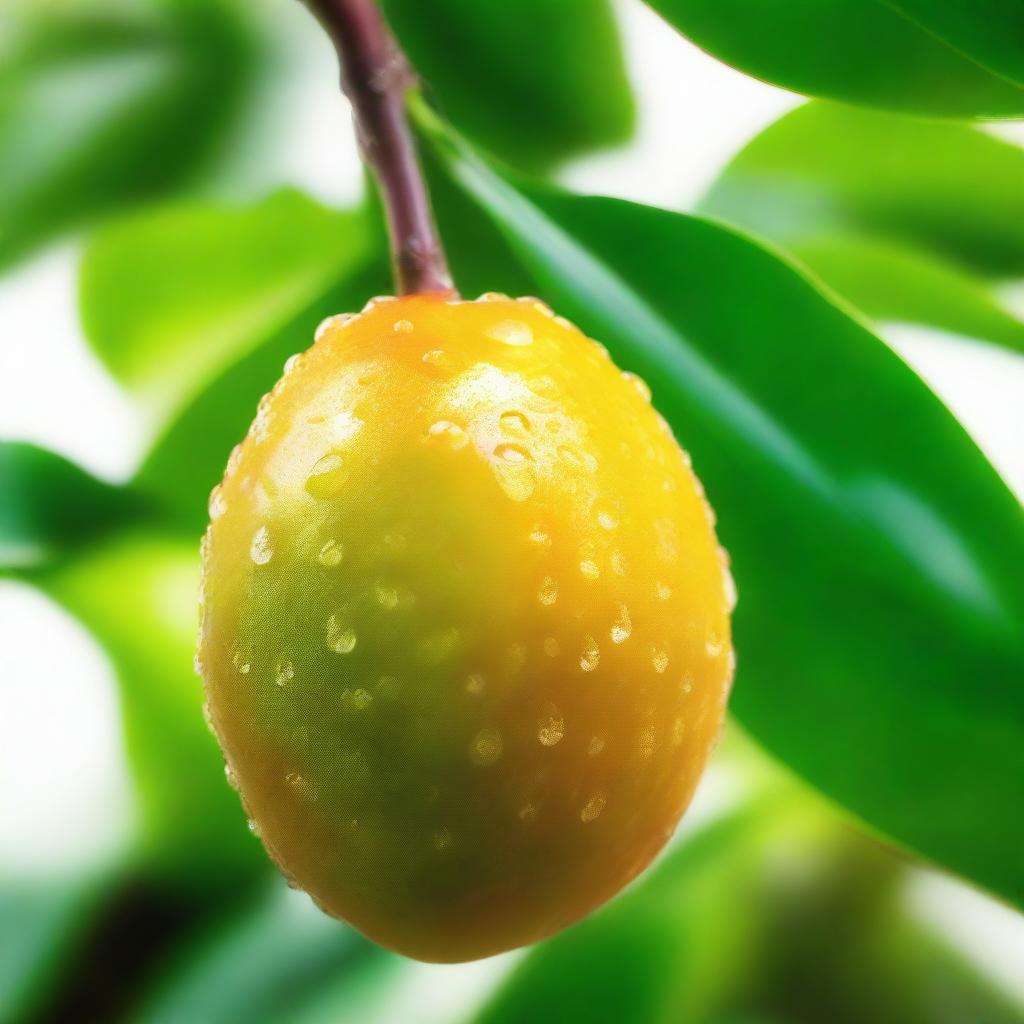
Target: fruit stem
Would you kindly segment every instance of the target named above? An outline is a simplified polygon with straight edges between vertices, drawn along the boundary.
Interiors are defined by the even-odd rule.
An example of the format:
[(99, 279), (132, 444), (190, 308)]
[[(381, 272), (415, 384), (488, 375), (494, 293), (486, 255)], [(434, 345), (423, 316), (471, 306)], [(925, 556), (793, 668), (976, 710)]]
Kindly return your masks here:
[(455, 295), (450, 274), (431, 210), (428, 192), (407, 119), (406, 96), (415, 83), (415, 76), (373, 0), (305, 0), (333, 42), (342, 67), (341, 85), (352, 106), (356, 133), (363, 160), (371, 168), (379, 184), (386, 209), (396, 285), (399, 294), (438, 293)]

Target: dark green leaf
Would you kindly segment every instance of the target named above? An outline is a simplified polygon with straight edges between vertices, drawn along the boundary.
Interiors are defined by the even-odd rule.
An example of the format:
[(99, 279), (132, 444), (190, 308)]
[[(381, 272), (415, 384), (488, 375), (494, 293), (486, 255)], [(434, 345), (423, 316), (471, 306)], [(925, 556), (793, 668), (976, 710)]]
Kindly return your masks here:
[(1017, 0), (885, 0), (889, 5), (978, 63), (1020, 85), (1024, 85), (1024, 6)]
[[(668, 21), (699, 46), (730, 65), (766, 81), (800, 93), (886, 109), (954, 117), (1017, 117), (1024, 113), (1024, 90), (999, 75), (988, 71), (942, 39), (881, 0), (647, 0)], [(1005, 45), (1021, 47), (1008, 36)]]
[(756, 137), (732, 160), (701, 204), (701, 211), (725, 218), (787, 246), (811, 238), (856, 235), (873, 235), (908, 244), (982, 273), (1003, 276), (1024, 275), (1024, 150), (966, 125), (918, 120), (869, 112), (827, 103), (809, 103), (788, 114)]
[(61, 4), (20, 3), (3, 14), (7, 31), (0, 80), (0, 265), (60, 231), (108, 208), (166, 192), (198, 172), (225, 141), (248, 84), (252, 46), (237, 10), (230, 3), (183, 0), (160, 3), (147, 1), (129, 4), (106, 2)]
[(310, 346), (316, 324), (328, 314), (362, 306), (373, 291), (388, 287), (380, 240), (368, 215), (333, 212), (294, 192), (282, 192), (252, 207), (228, 208), (205, 205), (168, 208), (131, 219), (101, 232), (86, 252), (81, 279), (82, 304), (88, 338), (115, 375), (145, 403), (159, 436), (139, 475), (139, 485), (198, 525), (205, 516), (205, 496), (221, 475), (229, 450), (243, 435), (254, 414), (257, 398), (274, 384), (288, 355)]
[(81, 543), (122, 524), (140, 511), (139, 502), (124, 489), (102, 482), (59, 455), (28, 443), (0, 441), (0, 569), (21, 569), (41, 565)]
[(213, 890), (228, 884), (237, 893), (255, 876), (270, 870), (269, 861), (256, 839), (249, 833), (240, 800), (225, 780), (222, 753), (203, 719), (203, 689), (192, 667), (197, 628), (199, 564), (198, 540), (124, 530), (116, 536), (82, 550), (75, 558), (29, 578), (89, 627), (110, 656), (118, 673), (127, 749), (141, 806), (143, 855), (150, 869), (170, 881), (190, 888)]
[(489, 150), (515, 166), (541, 168), (584, 151), (623, 142), (632, 130), (634, 112), (614, 19), (607, 0), (509, 0), (482, 4), (476, 0), (437, 0), (427, 5), (420, 0), (383, 0), (384, 10), (406, 53), (447, 117)]
[(1024, 519), (1016, 501), (949, 412), (888, 348), (778, 256), (719, 224), (616, 201), (514, 188), (434, 127), (431, 133), (453, 176), (502, 231), (513, 253), (537, 277), (543, 298), (608, 345), (619, 364), (649, 380), (658, 406), (692, 454), (719, 517), (721, 538), (731, 553), (741, 597), (734, 625), (741, 668), (732, 703), (735, 713), (770, 750), (833, 797), (902, 843), (1019, 903), (1024, 903), (1024, 821), (1012, 813), (1024, 781)]
[[(182, 963), (175, 965), (132, 1019), (135, 1024), (179, 1024), (186, 1021), (201, 1021), (205, 1024), (287, 1024), (307, 1020), (335, 1020), (347, 1003), (353, 1003), (377, 983), (388, 984), (400, 960), (373, 946), (346, 926), (320, 912), (304, 896), (287, 892), (282, 884), (274, 887), (225, 929), (220, 929), (189, 949)], [(329, 1003), (332, 1013), (306, 1016), (311, 1004), (321, 1010)]]

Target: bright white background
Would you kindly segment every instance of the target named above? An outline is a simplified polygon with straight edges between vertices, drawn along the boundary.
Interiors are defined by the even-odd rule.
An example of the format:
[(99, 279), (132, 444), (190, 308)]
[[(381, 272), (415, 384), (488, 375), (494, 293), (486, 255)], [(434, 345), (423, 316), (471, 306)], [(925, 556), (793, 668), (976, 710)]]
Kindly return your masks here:
[[(85, 632), (45, 599), (14, 584), (0, 584), (0, 874), (20, 876), (111, 856), (130, 834), (133, 819), (131, 790), (120, 745), (117, 698), (107, 660)], [(636, 141), (627, 149), (585, 159), (563, 171), (563, 182), (579, 191), (609, 194), (684, 209), (698, 198), (724, 163), (750, 137), (800, 101), (798, 97), (751, 80), (709, 58), (661, 24), (647, 9), (633, 0), (618, 4), (641, 117)], [(77, 323), (75, 278), (78, 241), (54, 248), (0, 280), (0, 437), (28, 439), (59, 450), (101, 475), (113, 479), (128, 477), (140, 454), (140, 417), (84, 346)], [(884, 335), (954, 409), (1019, 495), (1024, 493), (1024, 360), (982, 345), (906, 327), (890, 326)], [(250, 183), (254, 193), (285, 183), (298, 185), (328, 202), (353, 202), (361, 186), (361, 174), (336, 82), (332, 53), (299, 21), (295, 46), (311, 48), (272, 164)], [(949, 879), (923, 872), (911, 895), (915, 910), (944, 929), (1024, 996), (1024, 920)], [(448, 973), (454, 989), (480, 982), (486, 967)], [(993, 129), (1024, 144), (1024, 124)], [(702, 794), (705, 806), (718, 800), (714, 778)], [(1024, 290), (1005, 298), (1024, 315)]]

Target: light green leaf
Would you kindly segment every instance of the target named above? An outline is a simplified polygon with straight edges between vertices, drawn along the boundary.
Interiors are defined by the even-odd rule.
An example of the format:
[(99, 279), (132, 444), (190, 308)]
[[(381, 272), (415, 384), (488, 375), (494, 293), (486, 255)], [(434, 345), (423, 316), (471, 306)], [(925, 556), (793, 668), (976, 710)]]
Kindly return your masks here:
[(92, 631), (112, 659), (119, 679), (126, 743), (142, 814), (142, 854), (148, 869), (165, 880), (195, 890), (214, 891), (228, 884), (238, 893), (255, 877), (270, 871), (270, 863), (255, 837), (249, 834), (240, 800), (225, 780), (223, 756), (203, 717), (204, 692), (192, 666), (197, 631), (199, 563), (197, 538), (127, 530), (82, 550), (72, 561), (26, 577), (65, 607)]
[(1005, 77), (1020, 86), (1024, 86), (1024, 6), (1016, 0), (885, 0), (888, 4), (979, 64)]
[(251, 77), (251, 40), (234, 4), (185, 0), (161, 3), (139, 0), (133, 3), (15, 3), (4, 14), (6, 36), (0, 68), (0, 265), (16, 258), (62, 230), (113, 207), (166, 193), (198, 173), (227, 139)]
[(22, 569), (40, 565), (58, 557), (79, 544), (123, 524), (141, 512), (140, 501), (124, 489), (102, 482), (61, 456), (28, 443), (0, 441), (0, 569)]
[(1024, 905), (1024, 822), (1011, 813), (1024, 779), (1024, 526), (1021, 508), (951, 414), (884, 344), (835, 305), (780, 256), (715, 223), (616, 201), (515, 188), (434, 127), (428, 129), (452, 176), (503, 234), (513, 255), (536, 277), (542, 297), (608, 346), (620, 365), (643, 376), (707, 486), (741, 594), (734, 625), (740, 668), (732, 703), (735, 714), (766, 747), (825, 792), (912, 849)]
[(607, 0), (512, 0), (500, 3), (480, 3), (475, 0), (439, 0), (427, 5), (418, 0), (383, 0), (384, 10), (407, 55), (446, 116), (479, 143), (514, 166), (542, 168), (585, 151), (626, 141), (633, 127), (634, 110), (613, 15)]
[(809, 238), (855, 235), (877, 236), (909, 245), (983, 274), (1006, 277), (1024, 274), (1024, 150), (969, 126), (886, 115), (825, 103), (809, 103), (791, 112), (756, 137), (731, 161), (700, 204), (700, 211), (718, 216), (787, 246)]
[(906, 17), (883, 0), (648, 0), (649, 4), (682, 33), (716, 57), (746, 73), (795, 92), (891, 110), (952, 117), (1017, 117), (1024, 113), (1024, 89), (987, 70), (928, 29)]
[(240, 440), (253, 417), (258, 398), (278, 379), (286, 357), (311, 345), (316, 324), (329, 314), (362, 307), (369, 295), (388, 287), (382, 244), (369, 214), (333, 212), (295, 192), (283, 192), (253, 206), (230, 208), (208, 205), (173, 206), (125, 221), (102, 232), (87, 249), (81, 275), (81, 298), (87, 335), (100, 357), (149, 409), (157, 439), (140, 472), (137, 485), (197, 526), (205, 517), (206, 496), (221, 475), (230, 448)]
[(792, 245), (791, 250), (826, 283), (876, 321), (920, 324), (983, 341), (1024, 353), (1024, 324), (999, 305), (982, 282), (952, 265), (909, 247), (877, 239), (848, 236), (811, 239)]

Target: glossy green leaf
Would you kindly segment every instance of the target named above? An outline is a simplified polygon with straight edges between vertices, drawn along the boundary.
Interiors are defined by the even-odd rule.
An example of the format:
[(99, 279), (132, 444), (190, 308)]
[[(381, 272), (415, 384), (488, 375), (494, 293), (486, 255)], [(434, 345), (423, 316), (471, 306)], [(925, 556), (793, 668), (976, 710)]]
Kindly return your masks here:
[(252, 43), (233, 3), (181, 1), (165, 2), (40, 4), (22, 1), (5, 13), (7, 34), (0, 74), (0, 265), (62, 230), (114, 206), (165, 193), (197, 174), (227, 139), (249, 81)]
[(1024, 89), (985, 68), (929, 30), (881, 0), (647, 0), (663, 17), (700, 47), (741, 71), (795, 92), (891, 110), (954, 117), (1017, 117), (1024, 113)]
[(689, 1024), (749, 1024), (773, 1020), (790, 1024), (850, 1024), (886, 1020), (927, 1024), (941, 1019), (1019, 1024), (1023, 1010), (906, 913), (904, 898), (905, 867), (890, 852), (853, 833), (799, 800), (777, 794), (702, 829), (670, 850), (651, 872), (614, 902), (574, 928), (533, 949), (475, 1019), (480, 1024), (507, 1024), (544, 1019), (547, 1008), (557, 1005), (560, 1019), (598, 1024), (648, 1024), (653, 1021), (685, 1021)]
[(914, 323), (985, 341), (1018, 352), (1024, 352), (1024, 323), (1000, 306), (983, 282), (951, 264), (909, 247), (878, 239), (848, 236), (812, 239), (792, 245), (789, 249), (831, 287), (873, 319), (882, 322)]
[(905, 845), (1019, 903), (1024, 903), (1024, 821), (1012, 813), (1024, 781), (1024, 524), (1020, 506), (950, 413), (889, 349), (778, 255), (716, 223), (617, 201), (514, 188), (434, 126), (429, 130), (452, 175), (501, 231), (514, 255), (535, 275), (541, 296), (608, 346), (619, 364), (648, 380), (656, 403), (692, 455), (718, 515), (721, 538), (731, 554), (741, 597), (734, 625), (740, 668), (731, 706), (764, 746), (824, 791)]
[(140, 512), (140, 501), (123, 489), (103, 482), (61, 456), (28, 443), (0, 441), (0, 569), (20, 569), (44, 564), (79, 544), (122, 524)]
[(973, 60), (1019, 85), (1024, 85), (1024, 6), (1016, 0), (884, 0), (889, 5)]
[(634, 110), (613, 15), (608, 0), (511, 0), (481, 4), (478, 0), (436, 0), (428, 5), (418, 0), (383, 0), (384, 11), (411, 61), (445, 115), (479, 143), (514, 166), (542, 168), (585, 151), (624, 142), (633, 128)]
[(197, 526), (205, 517), (206, 496), (222, 474), (227, 455), (251, 423), (259, 397), (277, 381), (286, 357), (311, 345), (315, 327), (326, 315), (362, 307), (370, 295), (390, 287), (375, 223), (365, 214), (334, 212), (294, 192), (283, 192), (253, 206), (229, 208), (207, 205), (169, 207), (115, 225), (100, 234), (86, 252), (81, 275), (81, 299), (87, 335), (104, 362), (148, 407), (158, 437), (138, 476), (137, 485)]
[(270, 871), (270, 863), (256, 839), (249, 833), (240, 800), (225, 780), (223, 756), (203, 717), (204, 692), (193, 666), (197, 627), (199, 565), (198, 539), (127, 530), (82, 550), (73, 560), (27, 577), (81, 620), (94, 634), (112, 659), (119, 679), (127, 751), (131, 763), (142, 816), (142, 851), (146, 864), (161, 877), (190, 888), (213, 890), (228, 883), (239, 892), (253, 877)]
[[(302, 894), (288, 892), (283, 883), (268, 890), (229, 925), (191, 944), (182, 961), (167, 972), (131, 1020), (135, 1024), (179, 1024), (186, 1021), (201, 1021), (205, 1024), (296, 1024), (303, 1020), (334, 1021), (348, 1004), (357, 1004), (365, 993), (391, 981), (400, 959), (374, 946), (340, 922), (323, 914)], [(311, 1006), (321, 1010), (327, 1002), (333, 1014), (309, 1014)]]
[(730, 162), (700, 205), (700, 211), (718, 216), (787, 246), (811, 238), (867, 234), (901, 242), (981, 273), (999, 276), (1024, 275), (1024, 150), (967, 125), (918, 120), (869, 112), (827, 103), (809, 103), (791, 112), (756, 137)]

